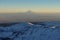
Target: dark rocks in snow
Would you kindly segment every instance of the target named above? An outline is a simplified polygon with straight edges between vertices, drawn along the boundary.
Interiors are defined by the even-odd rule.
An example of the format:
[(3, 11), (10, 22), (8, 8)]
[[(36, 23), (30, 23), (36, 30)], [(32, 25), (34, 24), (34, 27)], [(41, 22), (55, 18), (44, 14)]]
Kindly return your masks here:
[(40, 25), (45, 26), (44, 22), (30, 22), (35, 25)]
[(12, 40), (9, 38), (1, 38), (0, 40)]
[(0, 23), (0, 26), (5, 27), (11, 26), (15, 24), (18, 24), (16, 23)]

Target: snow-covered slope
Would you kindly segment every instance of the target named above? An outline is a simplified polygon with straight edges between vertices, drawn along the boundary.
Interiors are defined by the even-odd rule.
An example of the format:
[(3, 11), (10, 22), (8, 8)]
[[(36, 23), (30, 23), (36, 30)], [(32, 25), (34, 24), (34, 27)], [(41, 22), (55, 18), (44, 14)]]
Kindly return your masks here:
[(3, 27), (5, 26), (0, 26), (0, 40), (60, 40), (60, 22), (41, 22), (37, 23), (36, 21), (36, 23), (30, 22), (32, 23), (28, 22), (21, 22), (19, 23), (7, 26)]

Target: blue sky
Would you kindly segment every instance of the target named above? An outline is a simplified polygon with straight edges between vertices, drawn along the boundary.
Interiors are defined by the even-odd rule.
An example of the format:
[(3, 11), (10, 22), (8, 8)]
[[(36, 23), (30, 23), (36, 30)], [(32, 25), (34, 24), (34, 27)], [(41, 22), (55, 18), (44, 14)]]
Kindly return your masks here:
[(12, 8), (17, 9), (15, 8), (20, 9), (21, 7), (21, 9), (25, 8), (26, 9), (52, 9), (50, 10), (55, 9), (60, 9), (60, 0), (0, 0), (0, 9), (8, 9)]
[(15, 8), (13, 7), (18, 8), (60, 8), (60, 0), (0, 0), (0, 8)]

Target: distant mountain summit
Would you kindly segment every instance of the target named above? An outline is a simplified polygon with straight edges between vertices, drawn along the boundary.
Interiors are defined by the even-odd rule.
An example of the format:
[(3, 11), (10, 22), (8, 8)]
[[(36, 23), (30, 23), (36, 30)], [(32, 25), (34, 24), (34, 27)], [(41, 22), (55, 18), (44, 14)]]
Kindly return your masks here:
[(29, 10), (25, 13), (35, 13), (33, 11)]

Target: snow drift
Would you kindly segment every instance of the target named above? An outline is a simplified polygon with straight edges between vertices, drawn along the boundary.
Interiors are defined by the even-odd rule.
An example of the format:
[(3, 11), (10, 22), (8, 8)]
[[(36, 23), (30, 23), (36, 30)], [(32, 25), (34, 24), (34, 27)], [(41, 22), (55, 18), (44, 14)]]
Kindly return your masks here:
[(60, 40), (60, 22), (30, 22), (32, 23), (28, 22), (22, 22), (18, 23), (10, 23), (7, 27), (6, 23), (5, 26), (0, 25), (0, 40)]

